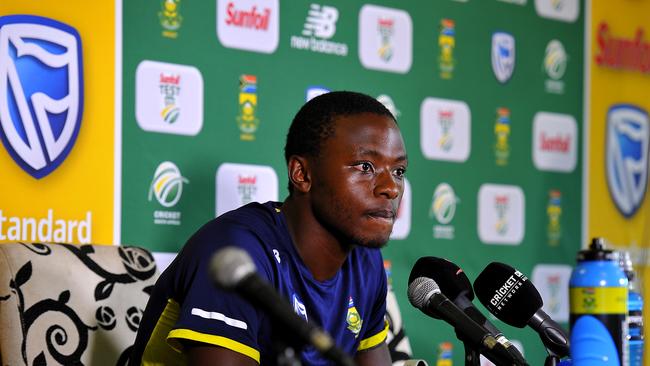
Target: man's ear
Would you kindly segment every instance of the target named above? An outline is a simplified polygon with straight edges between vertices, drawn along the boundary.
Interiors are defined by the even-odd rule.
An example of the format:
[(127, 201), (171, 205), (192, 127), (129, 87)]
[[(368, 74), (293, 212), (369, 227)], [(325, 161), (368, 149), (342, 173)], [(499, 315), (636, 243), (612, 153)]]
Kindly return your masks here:
[(288, 167), (288, 172), (290, 183), (293, 185), (294, 189), (300, 192), (305, 193), (309, 192), (311, 185), (311, 174), (309, 168), (310, 166), (307, 158), (295, 155), (293, 155), (289, 158)]

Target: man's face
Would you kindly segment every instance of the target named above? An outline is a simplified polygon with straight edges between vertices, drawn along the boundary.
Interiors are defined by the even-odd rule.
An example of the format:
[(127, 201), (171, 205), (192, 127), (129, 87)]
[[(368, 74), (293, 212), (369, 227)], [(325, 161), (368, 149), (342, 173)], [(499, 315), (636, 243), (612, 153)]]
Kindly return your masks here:
[(338, 117), (334, 122), (335, 133), (325, 141), (312, 167), (312, 185), (310, 193), (313, 212), (320, 224), (330, 231), (345, 245), (358, 245), (377, 248), (382, 247), (388, 240), (394, 223), (404, 187), (404, 175), (407, 165), (407, 159), (402, 136), (396, 124), (390, 117), (369, 113)]

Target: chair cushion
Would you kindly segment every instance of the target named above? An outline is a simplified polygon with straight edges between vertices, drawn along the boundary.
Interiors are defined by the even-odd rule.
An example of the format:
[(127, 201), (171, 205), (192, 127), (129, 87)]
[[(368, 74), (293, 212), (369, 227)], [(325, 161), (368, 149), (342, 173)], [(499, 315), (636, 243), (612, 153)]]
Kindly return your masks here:
[(75, 364), (98, 365), (125, 365), (127, 360), (141, 317), (158, 274), (155, 262), (150, 252), (143, 248), (123, 246), (82, 245), (27, 243), (0, 244), (0, 360), (3, 365), (71, 365)]

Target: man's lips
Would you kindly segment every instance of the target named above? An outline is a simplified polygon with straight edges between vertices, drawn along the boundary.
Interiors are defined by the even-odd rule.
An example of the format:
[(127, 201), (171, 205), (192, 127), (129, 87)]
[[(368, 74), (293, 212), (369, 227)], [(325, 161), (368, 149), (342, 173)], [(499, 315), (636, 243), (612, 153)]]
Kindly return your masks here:
[(396, 216), (396, 215), (395, 211), (391, 210), (372, 210), (367, 213), (368, 216), (375, 218), (390, 220), (393, 220)]

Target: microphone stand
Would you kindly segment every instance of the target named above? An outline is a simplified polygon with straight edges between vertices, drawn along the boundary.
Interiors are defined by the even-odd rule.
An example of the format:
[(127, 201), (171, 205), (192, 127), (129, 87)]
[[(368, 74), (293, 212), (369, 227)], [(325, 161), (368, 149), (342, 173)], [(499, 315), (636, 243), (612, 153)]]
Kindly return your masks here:
[(475, 348), (470, 346), (467, 342), (463, 342), (465, 353), (465, 366), (480, 366), (480, 354)]
[(557, 356), (553, 354), (549, 354), (546, 358), (545, 361), (544, 366), (555, 366), (559, 365), (560, 361), (560, 358)]
[(292, 347), (286, 346), (284, 350), (278, 353), (277, 360), (277, 366), (302, 366), (300, 361), (297, 357), (296, 353)]
[(296, 351), (293, 346), (289, 345), (284, 339), (284, 335), (276, 338), (273, 342), (273, 347), (277, 355), (276, 361), (278, 366), (302, 366), (299, 355)]

